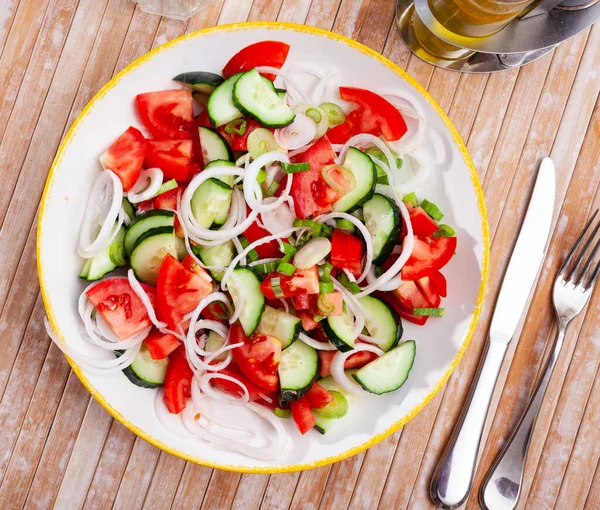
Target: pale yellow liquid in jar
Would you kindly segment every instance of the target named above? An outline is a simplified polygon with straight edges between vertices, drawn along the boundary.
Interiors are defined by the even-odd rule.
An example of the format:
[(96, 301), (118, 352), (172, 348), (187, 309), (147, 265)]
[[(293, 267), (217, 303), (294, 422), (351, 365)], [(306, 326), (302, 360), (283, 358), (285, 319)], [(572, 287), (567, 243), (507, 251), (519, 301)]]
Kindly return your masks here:
[(440, 24), (449, 31), (461, 36), (472, 37), (484, 37), (498, 32), (535, 0), (516, 0), (512, 1), (502, 0), (428, 0), (429, 6), (434, 16)]

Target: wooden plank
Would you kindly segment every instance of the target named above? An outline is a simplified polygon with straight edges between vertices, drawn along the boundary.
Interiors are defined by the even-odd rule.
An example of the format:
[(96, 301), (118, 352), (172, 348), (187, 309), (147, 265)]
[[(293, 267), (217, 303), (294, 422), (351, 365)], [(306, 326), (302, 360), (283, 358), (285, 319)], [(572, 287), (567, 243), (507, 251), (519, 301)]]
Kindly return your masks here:
[(600, 508), (600, 462), (596, 468), (592, 484), (587, 498), (584, 507), (587, 509), (592, 510)]
[(203, 510), (221, 510), (225, 508), (230, 508), (233, 502), (235, 495), (236, 489), (242, 476), (238, 473), (219, 470), (213, 470), (213, 472), (207, 489), (204, 494), (204, 498), (200, 508)]
[(144, 502), (143, 508), (150, 510), (154, 508), (170, 508), (174, 498), (185, 467), (186, 461), (177, 457), (171, 455), (163, 451), (160, 454), (157, 465)]
[(248, 21), (268, 21), (273, 19), (277, 19), (280, 10), (282, 6), (282, 0), (255, 0), (251, 5), (251, 10), (248, 15)]
[(8, 36), (16, 15), (16, 13), (20, 4), (20, 0), (6, 0), (1, 7), (0, 5), (0, 58), (3, 53)]
[(202, 466), (187, 462), (174, 499), (172, 507), (173, 510), (184, 510), (192, 508), (198, 508), (200, 502), (206, 489), (212, 473), (212, 469)]
[(251, 510), (260, 508), (261, 503), (265, 493), (270, 476), (268, 475), (242, 475), (235, 494), (231, 507), (232, 510)]

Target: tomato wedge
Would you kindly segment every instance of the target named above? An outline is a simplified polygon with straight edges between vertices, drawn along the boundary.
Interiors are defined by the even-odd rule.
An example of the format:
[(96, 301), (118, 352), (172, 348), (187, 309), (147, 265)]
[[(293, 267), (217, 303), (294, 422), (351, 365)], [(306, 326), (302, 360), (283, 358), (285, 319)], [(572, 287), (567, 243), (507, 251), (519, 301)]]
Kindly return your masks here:
[(186, 406), (186, 398), (191, 398), (191, 385), (193, 374), (185, 355), (185, 347), (181, 346), (171, 353), (165, 376), (163, 400), (170, 413), (177, 414), (181, 412)]
[(161, 169), (165, 180), (174, 179), (178, 181), (186, 181), (196, 169), (192, 161), (193, 155), (193, 145), (191, 140), (148, 140), (145, 161), (145, 166), (148, 168), (156, 167)]
[(426, 308), (433, 307), (433, 304), (428, 301), (426, 297), (421, 291), (414, 281), (406, 281), (396, 290), (389, 292), (379, 292), (375, 295), (380, 298), (392, 306), (401, 317), (417, 325), (424, 325), (427, 321), (429, 317), (425, 316), (414, 316), (413, 313), (414, 308)]
[(403, 280), (417, 280), (429, 275), (445, 266), (450, 260), (456, 251), (457, 241), (457, 237), (450, 237), (428, 238), (420, 236), (414, 236), (414, 246), (412, 254), (402, 269), (401, 276)]
[(166, 90), (164, 91), (150, 92), (137, 95), (136, 99), (139, 113), (143, 123), (150, 132), (154, 138), (183, 139), (190, 139), (194, 121), (193, 110), (192, 90)]
[(109, 169), (117, 175), (121, 181), (125, 192), (129, 191), (138, 179), (143, 165), (146, 152), (146, 140), (140, 131), (134, 127), (130, 127), (99, 157), (101, 165), (105, 169)]
[[(347, 358), (344, 364), (344, 369), (346, 370), (354, 368), (361, 368), (378, 357), (375, 353), (368, 351), (360, 351), (354, 354), (353, 354)], [(330, 351), (318, 350), (319, 360), (319, 373), (322, 378), (331, 375), (331, 371), (330, 369), (332, 360), (337, 351)]]
[(260, 387), (269, 391), (277, 391), (278, 385), (278, 368), (281, 355), (282, 345), (280, 340), (271, 336), (260, 334), (254, 334), (249, 338), (245, 336), (242, 326), (238, 323), (234, 323), (230, 329), (230, 341), (232, 344), (243, 343), (243, 345), (232, 350), (233, 356), (242, 373), (251, 381)]
[(302, 323), (302, 327), (304, 331), (310, 331), (320, 327), (320, 323), (314, 320), (314, 313), (308, 310), (297, 310), (296, 313), (297, 317), (301, 319)]
[(327, 137), (325, 135), (303, 153), (294, 156), (289, 159), (294, 163), (307, 162), (310, 164), (310, 170), (294, 174), (293, 181), (291, 188), (291, 195), (294, 200), (295, 211), (297, 218), (306, 218), (322, 214), (332, 209), (330, 205), (322, 206), (317, 203), (316, 197), (323, 195), (322, 188), (325, 184), (321, 172), (324, 166), (335, 162), (336, 155)]
[(443, 274), (439, 271), (434, 271), (436, 272), (431, 273), (430, 277), (432, 286), (433, 286), (438, 294), (442, 297), (447, 297), (447, 283), (446, 279)]
[(306, 393), (305, 398), (307, 398), (310, 404), (311, 408), (315, 408), (320, 409), (326, 406), (334, 400), (334, 397), (326, 389), (321, 386), (316, 382), (314, 382), (308, 392)]
[(438, 226), (422, 207), (418, 206), (411, 209), (409, 214), (414, 235), (418, 235), (426, 237), (430, 236), (435, 232), (439, 230)]
[(328, 138), (332, 144), (344, 144), (352, 137), (353, 133), (352, 127), (349, 121), (345, 121), (344, 123), (340, 124), (329, 129), (326, 133)]
[[(223, 77), (227, 78), (239, 72), (248, 71), (258, 66), (267, 66), (281, 69), (286, 60), (290, 48), (289, 44), (278, 41), (271, 41), (267, 40), (252, 44), (242, 49), (231, 58), (222, 70)], [(276, 76), (269, 73), (260, 73), (264, 76), (274, 82)]]
[(441, 303), (441, 298), (430, 277), (423, 277), (415, 282), (417, 286), (428, 302), (430, 307), (435, 308), (439, 307)]
[[(219, 371), (218, 373), (234, 378), (244, 384), (248, 391), (249, 395), (249, 401), (263, 403), (261, 402), (269, 403), (263, 399), (263, 396), (267, 396), (275, 402), (277, 398), (275, 394), (272, 395), (252, 382), (242, 373), (237, 365), (232, 362), (226, 368)], [(228, 394), (237, 397), (241, 397), (243, 392), (240, 386), (234, 382), (219, 378), (215, 378), (210, 381), (211, 386), (215, 387)]]
[(364, 254), (364, 249), (362, 241), (357, 237), (342, 230), (338, 229), (334, 229), (331, 242), (331, 264), (336, 268), (349, 270), (355, 277), (359, 277), (363, 271), (362, 262)]
[(145, 343), (152, 359), (157, 360), (163, 359), (170, 355), (180, 344), (179, 340), (174, 335), (161, 333), (159, 330), (154, 329), (145, 340)]
[(196, 308), (200, 301), (212, 291), (212, 283), (198, 274), (191, 271), (171, 255), (167, 254), (160, 267), (157, 282), (157, 295), (158, 307), (162, 318), (172, 330), (182, 321), (184, 316)]
[(297, 427), (301, 434), (303, 435), (316, 425), (315, 419), (311, 411), (311, 405), (307, 398), (304, 398), (291, 402), (290, 407), (292, 416)]
[[(131, 287), (127, 278), (111, 278), (100, 282), (87, 290), (86, 294), (90, 301), (117, 336), (121, 339), (127, 339), (137, 334), (152, 325), (144, 304)], [(140, 283), (148, 295), (153, 307), (156, 302), (156, 295), (154, 287)]]
[[(260, 245), (255, 248), (259, 258), (277, 258), (281, 256), (281, 252), (279, 250), (279, 244), (275, 240)], [(259, 226), (255, 220), (243, 233), (244, 237), (251, 243), (259, 240), (272, 234)], [(247, 206), (247, 214), (251, 213), (250, 210)]]
[(340, 87), (339, 91), (341, 99), (358, 105), (358, 110), (353, 111), (349, 116), (352, 134), (369, 133), (378, 136), (383, 135), (386, 140), (391, 141), (400, 139), (407, 132), (407, 126), (400, 112), (388, 101), (374, 92), (363, 89), (351, 87)]

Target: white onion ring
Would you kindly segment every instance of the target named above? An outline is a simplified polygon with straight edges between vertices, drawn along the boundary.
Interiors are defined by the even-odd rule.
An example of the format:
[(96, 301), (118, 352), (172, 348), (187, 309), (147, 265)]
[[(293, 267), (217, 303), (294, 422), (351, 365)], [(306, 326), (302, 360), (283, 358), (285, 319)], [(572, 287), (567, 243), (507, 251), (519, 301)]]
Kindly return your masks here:
[(135, 294), (139, 297), (143, 304), (153, 325), (158, 329), (163, 329), (167, 327), (167, 323), (158, 320), (156, 313), (148, 296), (143, 288), (135, 277), (133, 270), (130, 268), (127, 274), (129, 283), (131, 287)]
[(407, 132), (398, 140), (390, 141), (386, 141), (388, 146), (397, 153), (401, 153), (413, 150), (422, 143), (427, 127), (424, 113), (421, 107), (417, 101), (412, 101), (407, 97), (400, 95), (396, 93), (382, 96), (388, 101), (400, 112), (405, 121), (407, 128)]
[(310, 102), (310, 98), (304, 95), (301, 88), (285, 71), (271, 66), (257, 66), (256, 69), (259, 73), (266, 73), (273, 74), (281, 78), (286, 89), (288, 95), (294, 104)]
[(270, 211), (276, 208), (284, 202), (289, 195), (291, 189), (293, 178), (293, 174), (289, 174), (287, 180), (285, 189), (278, 198), (272, 197), (267, 198), (263, 203), (262, 198), (262, 190), (257, 180), (258, 174), (262, 167), (274, 162), (282, 162), (289, 163), (289, 159), (287, 155), (279, 151), (271, 151), (260, 156), (250, 163), (246, 169), (244, 176), (244, 197), (248, 206), (252, 209), (251, 215), (259, 212), (261, 213)]
[(127, 194), (128, 200), (133, 204), (148, 200), (154, 196), (159, 190), (163, 181), (163, 172), (158, 168), (152, 168), (148, 169), (143, 169), (134, 185)]
[[(249, 393), (247, 387), (242, 382), (235, 378), (224, 374), (214, 373), (209, 373), (202, 376), (197, 379), (198, 384), (203, 393), (216, 400), (236, 405), (243, 405), (248, 403), (249, 399)], [(211, 387), (210, 382), (213, 379), (220, 379), (235, 383), (239, 386), (243, 393), (242, 397), (238, 398), (232, 396), (217, 390)]]
[[(115, 222), (122, 223), (123, 219), (120, 213), (123, 195), (122, 183), (118, 177), (111, 170), (103, 170), (95, 180), (87, 200), (81, 228), (77, 253), (84, 258), (91, 258), (103, 251), (109, 244), (116, 235), (121, 225), (117, 224), (115, 227)], [(109, 208), (102, 221), (98, 221), (97, 215), (100, 202), (104, 197), (109, 186), (112, 188), (112, 196)], [(94, 221), (101, 225), (100, 230), (93, 242), (91, 238)]]
[(366, 396), (371, 394), (364, 390), (357, 384), (353, 382), (345, 375), (344, 368), (344, 364), (347, 358), (358, 352), (365, 351), (373, 352), (379, 356), (383, 354), (382, 350), (372, 345), (360, 343), (355, 345), (354, 350), (346, 352), (339, 352), (334, 355), (331, 364), (331, 374), (337, 384), (347, 393), (358, 396)]
[(298, 337), (301, 341), (317, 350), (330, 351), (335, 351), (338, 349), (329, 342), (325, 343), (325, 342), (318, 341), (301, 332)]
[(276, 129), (274, 135), (278, 145), (283, 148), (289, 150), (295, 150), (301, 148), (313, 140), (317, 131), (316, 123), (309, 117), (302, 113), (296, 113), (296, 116), (292, 124), (283, 128)]
[(295, 216), (292, 212), (287, 204), (283, 203), (276, 208), (270, 211), (262, 213), (262, 217), (263, 223), (267, 231), (268, 231), (272, 234), (278, 234), (283, 231), (293, 227)]

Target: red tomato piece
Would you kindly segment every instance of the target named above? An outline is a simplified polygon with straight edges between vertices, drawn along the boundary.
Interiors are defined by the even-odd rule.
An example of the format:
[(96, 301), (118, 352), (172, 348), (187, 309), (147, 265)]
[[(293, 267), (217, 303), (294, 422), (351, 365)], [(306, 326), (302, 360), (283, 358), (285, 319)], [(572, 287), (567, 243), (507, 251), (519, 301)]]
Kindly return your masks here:
[(441, 298), (433, 284), (430, 277), (423, 277), (415, 282), (417, 286), (428, 302), (430, 307), (435, 308), (439, 307), (441, 303)]
[(316, 425), (315, 419), (311, 411), (311, 407), (308, 399), (303, 397), (301, 399), (291, 402), (290, 407), (292, 416), (297, 427), (301, 434), (303, 435)]
[[(318, 301), (320, 296), (314, 295), (310, 295), (310, 312), (315, 315), (328, 316), (337, 316), (342, 315), (343, 309), (343, 301), (341, 292), (337, 291), (333, 291), (335, 292), (326, 293), (324, 299), (330, 304), (328, 305), (333, 305), (333, 309), (330, 311), (325, 311), (320, 308)], [(329, 306), (325, 305), (324, 308), (329, 310)]]
[(291, 279), (292, 284), (294, 288), (304, 290), (308, 294), (319, 294), (319, 278), (317, 266), (316, 265), (310, 268), (302, 270), (298, 269), (296, 270)]
[[(375, 353), (368, 351), (360, 351), (354, 354), (353, 354), (347, 358), (344, 364), (344, 369), (346, 370), (354, 368), (361, 368), (369, 363), (378, 357)], [(322, 378), (331, 375), (331, 371), (330, 369), (332, 360), (337, 351), (330, 351), (318, 350), (319, 360), (319, 373)]]
[(245, 336), (242, 326), (237, 322), (230, 327), (230, 342), (234, 344), (242, 342), (243, 345), (232, 350), (233, 356), (242, 373), (251, 381), (260, 387), (269, 391), (277, 391), (278, 383), (278, 368), (281, 355), (282, 345), (279, 339), (263, 334), (254, 334), (249, 338)]
[(297, 310), (296, 315), (301, 319), (302, 323), (302, 327), (304, 331), (310, 331), (320, 327), (320, 323), (313, 320), (315, 315), (312, 311), (306, 310)]
[(438, 226), (422, 207), (419, 206), (414, 208), (409, 212), (414, 235), (418, 235), (426, 237), (430, 236), (435, 232), (439, 230)]
[(154, 202), (153, 198), (148, 200), (144, 201), (135, 204), (135, 211), (136, 215), (139, 215), (144, 213), (155, 208), (154, 206)]
[(401, 317), (409, 321), (418, 325), (424, 325), (427, 321), (429, 317), (425, 316), (414, 316), (413, 313), (414, 308), (427, 308), (432, 306), (425, 296), (420, 290), (414, 281), (406, 281), (399, 288), (393, 291), (377, 293), (377, 297), (381, 298), (393, 307)]
[(164, 209), (177, 210), (177, 205), (179, 193), (183, 193), (184, 189), (185, 188), (177, 187), (159, 195), (154, 198), (154, 208), (159, 209)]
[(346, 121), (344, 123), (340, 124), (329, 129), (326, 134), (332, 144), (344, 144), (351, 138), (353, 134), (352, 129), (350, 122)]
[[(127, 339), (137, 334), (152, 325), (144, 305), (140, 299), (131, 287), (127, 278), (111, 278), (98, 283), (88, 290), (86, 294), (90, 301), (117, 336), (121, 339)], [(148, 285), (141, 283), (154, 307), (156, 301), (155, 289)]]
[(450, 260), (456, 251), (457, 241), (456, 237), (427, 238), (419, 236), (414, 236), (414, 246), (412, 254), (402, 269), (401, 276), (403, 280), (416, 280), (429, 275), (445, 266)]
[(185, 408), (186, 402), (186, 398), (191, 398), (191, 382), (193, 377), (193, 373), (189, 365), (185, 355), (185, 347), (181, 346), (171, 353), (165, 376), (163, 400), (171, 414), (178, 414)]
[[(260, 258), (276, 258), (281, 256), (281, 253), (277, 241), (273, 240), (274, 241), (257, 246), (255, 249)], [(242, 233), (250, 243), (260, 240), (267, 236), (271, 235), (271, 233), (267, 231), (254, 222)], [(248, 208), (246, 213), (250, 214), (250, 209)]]
[[(237, 73), (250, 70), (258, 66), (267, 66), (281, 69), (286, 60), (290, 48), (289, 44), (278, 41), (262, 41), (247, 46), (234, 55), (225, 66), (222, 71), (223, 77), (228, 78)], [(268, 73), (261, 73), (273, 82), (276, 76)]]
[(139, 113), (142, 121), (154, 138), (183, 139), (190, 139), (194, 121), (192, 91), (187, 90), (170, 90), (144, 93), (137, 95), (136, 99)]
[(292, 297), (292, 303), (296, 311), (308, 310), (311, 306), (311, 300), (309, 294), (300, 294), (300, 295)]
[(306, 393), (305, 398), (307, 398), (310, 404), (311, 408), (321, 409), (326, 406), (330, 403), (333, 402), (334, 398), (327, 390), (318, 384), (319, 383), (314, 382), (308, 392)]
[(342, 230), (338, 229), (334, 229), (332, 236), (331, 247), (331, 264), (340, 269), (348, 269), (355, 277), (359, 277), (362, 272), (362, 262), (364, 255), (364, 249), (362, 241), (357, 237)]
[[(259, 387), (252, 382), (243, 374), (235, 363), (230, 363), (226, 368), (219, 371), (218, 373), (231, 377), (239, 381), (247, 388), (249, 395), (249, 401), (254, 402), (263, 400), (263, 395), (265, 395), (272, 399), (273, 395)], [(215, 378), (210, 381), (211, 386), (215, 387), (226, 393), (236, 397), (240, 397), (243, 396), (243, 391), (239, 385), (234, 382), (219, 378)]]
[[(268, 300), (272, 300), (282, 298), (287, 298), (306, 293), (306, 289), (299, 288), (294, 285), (292, 277), (276, 272), (271, 272), (263, 281), (261, 285), (261, 290)], [(274, 282), (279, 281), (279, 288)]]
[(219, 301), (210, 304), (201, 311), (201, 316), (205, 319), (226, 322), (230, 316), (229, 312), (223, 303)]
[(376, 136), (383, 135), (386, 140), (391, 141), (400, 139), (407, 132), (407, 126), (400, 112), (388, 101), (374, 92), (363, 89), (351, 87), (340, 87), (339, 90), (341, 98), (346, 101), (354, 103), (358, 105), (360, 114), (355, 114), (351, 120), (353, 134), (364, 133), (369, 133)]
[(447, 283), (446, 279), (442, 273), (438, 271), (434, 271), (436, 272), (431, 273), (430, 277), (432, 286), (433, 286), (438, 294), (442, 297), (447, 297)]
[(157, 282), (157, 299), (161, 316), (171, 329), (175, 329), (177, 325), (182, 321), (184, 316), (196, 308), (200, 301), (212, 291), (212, 283), (198, 274), (189, 270), (175, 258), (168, 253), (162, 262), (159, 272)]
[(173, 351), (179, 347), (180, 343), (178, 339), (174, 335), (161, 333), (159, 330), (153, 329), (145, 340), (149, 353), (152, 359), (157, 360), (163, 359), (170, 355)]
[(294, 163), (307, 162), (310, 164), (310, 170), (294, 174), (291, 190), (291, 195), (294, 200), (296, 217), (305, 218), (322, 214), (332, 209), (329, 205), (325, 207), (319, 205), (316, 201), (315, 197), (323, 192), (318, 188), (322, 188), (324, 182), (321, 171), (324, 166), (335, 162), (336, 155), (332, 148), (328, 139), (325, 135), (303, 153), (294, 156), (289, 159)]
[(142, 169), (146, 152), (146, 140), (140, 131), (134, 127), (130, 127), (99, 157), (101, 165), (105, 169), (109, 169), (115, 173), (122, 182), (123, 190), (126, 192), (130, 190), (137, 180)]
[(148, 140), (147, 147), (145, 165), (148, 168), (156, 167), (161, 169), (164, 175), (164, 180), (174, 179), (181, 181), (186, 181), (195, 167), (191, 166), (193, 154), (193, 145), (191, 140)]

